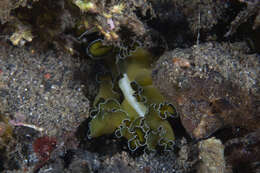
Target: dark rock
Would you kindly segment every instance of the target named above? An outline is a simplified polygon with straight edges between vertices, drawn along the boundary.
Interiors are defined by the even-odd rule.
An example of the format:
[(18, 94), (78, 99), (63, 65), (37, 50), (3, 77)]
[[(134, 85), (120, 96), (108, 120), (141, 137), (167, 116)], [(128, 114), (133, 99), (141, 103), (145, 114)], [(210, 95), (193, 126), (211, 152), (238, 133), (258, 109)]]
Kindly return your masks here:
[(260, 170), (260, 164), (259, 166), (260, 158), (260, 128), (256, 131), (248, 134), (242, 137), (238, 138), (234, 138), (230, 140), (225, 143), (225, 158), (229, 167), (234, 171), (232, 172), (243, 172), (252, 173), (259, 172)]

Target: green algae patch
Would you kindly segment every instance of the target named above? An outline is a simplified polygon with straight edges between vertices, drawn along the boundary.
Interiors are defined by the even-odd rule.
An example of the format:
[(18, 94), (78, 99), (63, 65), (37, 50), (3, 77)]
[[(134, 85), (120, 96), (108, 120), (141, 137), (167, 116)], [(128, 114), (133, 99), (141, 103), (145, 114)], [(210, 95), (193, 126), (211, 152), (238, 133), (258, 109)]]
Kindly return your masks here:
[[(156, 88), (152, 84), (151, 70), (152, 56), (146, 49), (138, 48), (130, 53), (132, 54), (124, 59), (116, 60), (114, 65), (109, 65), (111, 71), (106, 74), (98, 74), (97, 80), (100, 84), (99, 91), (94, 101), (94, 107), (91, 112), (92, 119), (89, 124), (89, 137), (98, 137), (107, 134), (115, 133), (115, 136), (120, 137), (124, 137), (128, 142), (128, 146), (131, 151), (135, 151), (140, 147), (144, 147), (149, 151), (155, 151), (157, 146), (163, 147), (166, 150), (172, 149), (175, 138), (173, 130), (168, 120), (175, 117), (176, 113), (175, 109), (173, 105), (165, 101), (165, 99)], [(100, 53), (101, 56), (104, 57), (104, 50), (108, 51), (111, 47), (96, 45), (95, 50), (96, 55)], [(106, 62), (112, 62), (113, 57), (107, 58), (106, 56)], [(114, 75), (117, 71), (118, 76)]]
[(104, 102), (107, 98), (112, 99), (118, 100), (120, 96), (115, 90), (114, 92), (114, 84), (112, 80), (112, 76), (108, 73), (104, 74), (98, 74), (96, 81), (100, 84), (99, 92), (98, 93), (96, 97), (95, 98), (93, 106), (98, 106), (98, 103)]
[(174, 137), (174, 133), (170, 124), (166, 119), (164, 119), (160, 116), (160, 112), (157, 105), (154, 105), (150, 107), (149, 112), (146, 117), (145, 120), (145, 122), (150, 129), (149, 133), (147, 135), (147, 146), (149, 150), (154, 150), (157, 145), (165, 146), (164, 147), (164, 149), (172, 148), (171, 144), (172, 145), (175, 138)]
[(107, 46), (103, 44), (101, 39), (99, 39), (94, 41), (88, 46), (87, 51), (88, 55), (94, 59), (99, 59), (108, 54), (112, 51), (113, 47), (111, 46)]
[(122, 110), (120, 110), (120, 105), (116, 100), (112, 99), (107, 99), (104, 103), (100, 103), (98, 104), (98, 108), (92, 110), (91, 113), (91, 114), (93, 117), (89, 125), (90, 132), (89, 135), (90, 138), (112, 133), (119, 127), (123, 120), (127, 118), (127, 113)]

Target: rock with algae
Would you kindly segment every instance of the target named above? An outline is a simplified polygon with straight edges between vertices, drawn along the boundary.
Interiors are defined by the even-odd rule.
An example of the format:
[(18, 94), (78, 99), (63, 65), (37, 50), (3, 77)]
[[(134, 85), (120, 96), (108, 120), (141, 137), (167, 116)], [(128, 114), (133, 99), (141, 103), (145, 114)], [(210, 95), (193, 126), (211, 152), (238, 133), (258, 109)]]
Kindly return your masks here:
[(6, 118), (2, 115), (0, 115), (0, 152), (3, 148), (4, 149), (8, 147), (8, 145), (12, 139), (13, 129), (9, 124), (7, 118)]
[(216, 139), (214, 137), (206, 140), (201, 141), (198, 145), (199, 151), (199, 158), (201, 161), (198, 168), (197, 172), (204, 173), (224, 173), (226, 165), (224, 155), (224, 146), (221, 142), (220, 140)]
[(11, 35), (10, 40), (11, 41), (13, 45), (18, 46), (22, 46), (27, 42), (31, 42), (33, 40), (33, 36), (31, 26), (28, 24), (24, 24), (20, 21), (18, 20), (14, 20), (15, 32)]
[(108, 74), (105, 74), (101, 77), (98, 78), (101, 84), (98, 95), (94, 101), (94, 107), (91, 112), (92, 119), (89, 124), (89, 137), (96, 137), (107, 134), (110, 134), (114, 132), (117, 137), (125, 137), (128, 141), (128, 146), (130, 150), (134, 151), (142, 146), (146, 146), (148, 150), (155, 150), (158, 145), (167, 150), (172, 148), (174, 143), (174, 133), (172, 128), (167, 119), (173, 118), (176, 112), (172, 104), (165, 101), (163, 96), (159, 92), (152, 84), (151, 73), (151, 54), (147, 51), (141, 48), (137, 48), (130, 56), (114, 65), (119, 65), (120, 73), (122, 73), (122, 77), (118, 80), (113, 80), (113, 74), (108, 77), (104, 77)]
[(8, 0), (1, 0), (0, 3), (0, 23), (2, 23), (2, 24), (8, 21), (12, 18), (11, 14), (11, 10), (15, 9), (21, 6), (24, 7), (32, 8), (31, 7), (31, 3), (35, 1), (39, 1), (37, 0), (20, 0), (16, 1)]
[(194, 46), (188, 49), (176, 49), (171, 52), (167, 52), (161, 57), (153, 71), (153, 75), (154, 83), (167, 98), (175, 104), (181, 118), (182, 123), (188, 133), (193, 137), (198, 139), (207, 137), (219, 129), (229, 126), (236, 127), (242, 127), (253, 131), (259, 128), (260, 117), (259, 116), (259, 55), (246, 53), (248, 50), (243, 43), (224, 44), (214, 43), (207, 43)]
[[(92, 14), (94, 17), (92, 22), (86, 22), (90, 24), (85, 25), (88, 31), (91, 27), (100, 32), (104, 37), (106, 41), (115, 43), (122, 46), (122, 42), (125, 38), (122, 37), (123, 31), (127, 31), (130, 35), (129, 34), (125, 35), (129, 40), (134, 41), (138, 40), (141, 36), (143, 38), (147, 32), (145, 24), (137, 17), (136, 10), (142, 9), (141, 16), (145, 16), (148, 11), (154, 15), (150, 2), (133, 0), (127, 1), (122, 0), (118, 1), (94, 0), (75, 0), (71, 1), (85, 14)], [(88, 19), (83, 17), (82, 21), (89, 21)]]

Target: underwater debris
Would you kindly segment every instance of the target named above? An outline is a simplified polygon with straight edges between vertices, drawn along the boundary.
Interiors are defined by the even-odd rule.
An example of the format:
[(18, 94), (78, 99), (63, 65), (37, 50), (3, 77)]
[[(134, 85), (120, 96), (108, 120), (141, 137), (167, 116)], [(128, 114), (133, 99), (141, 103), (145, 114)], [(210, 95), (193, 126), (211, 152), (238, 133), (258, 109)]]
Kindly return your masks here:
[[(166, 150), (172, 149), (175, 139), (173, 130), (168, 120), (175, 117), (176, 113), (174, 106), (166, 101), (156, 88), (152, 85), (151, 72), (151, 67), (150, 67), (152, 55), (147, 51), (141, 48), (137, 48), (131, 55), (122, 60), (117, 61), (122, 77), (118, 80), (114, 80), (113, 76), (117, 79), (117, 75), (108, 73), (104, 74), (98, 74), (98, 81), (101, 83), (99, 91), (94, 101), (94, 107), (90, 113), (92, 118), (89, 124), (89, 138), (98, 137), (102, 135), (115, 133), (116, 137), (125, 137), (128, 141), (128, 146), (131, 151), (136, 151), (139, 147), (146, 146), (148, 151), (154, 151), (158, 145), (159, 146)], [(102, 45), (100, 52), (104, 51)], [(110, 73), (116, 70), (111, 69)], [(110, 57), (109, 60), (114, 59)]]
[(41, 168), (50, 158), (52, 151), (56, 148), (57, 140), (54, 138), (46, 136), (42, 136), (44, 137), (37, 138), (33, 143), (33, 147), (34, 151), (37, 155), (38, 159), (39, 157), (39, 162), (34, 169), (37, 170)]
[(254, 23), (252, 27), (253, 30), (256, 30), (260, 25), (260, 1), (257, 0), (249, 1), (240, 0), (240, 2), (245, 3), (247, 4), (247, 8), (239, 13), (236, 17), (231, 23), (231, 25), (229, 31), (225, 34), (225, 38), (226, 37), (233, 35), (237, 30), (241, 24), (246, 22), (251, 17), (255, 15), (256, 15), (255, 20), (254, 18)]

